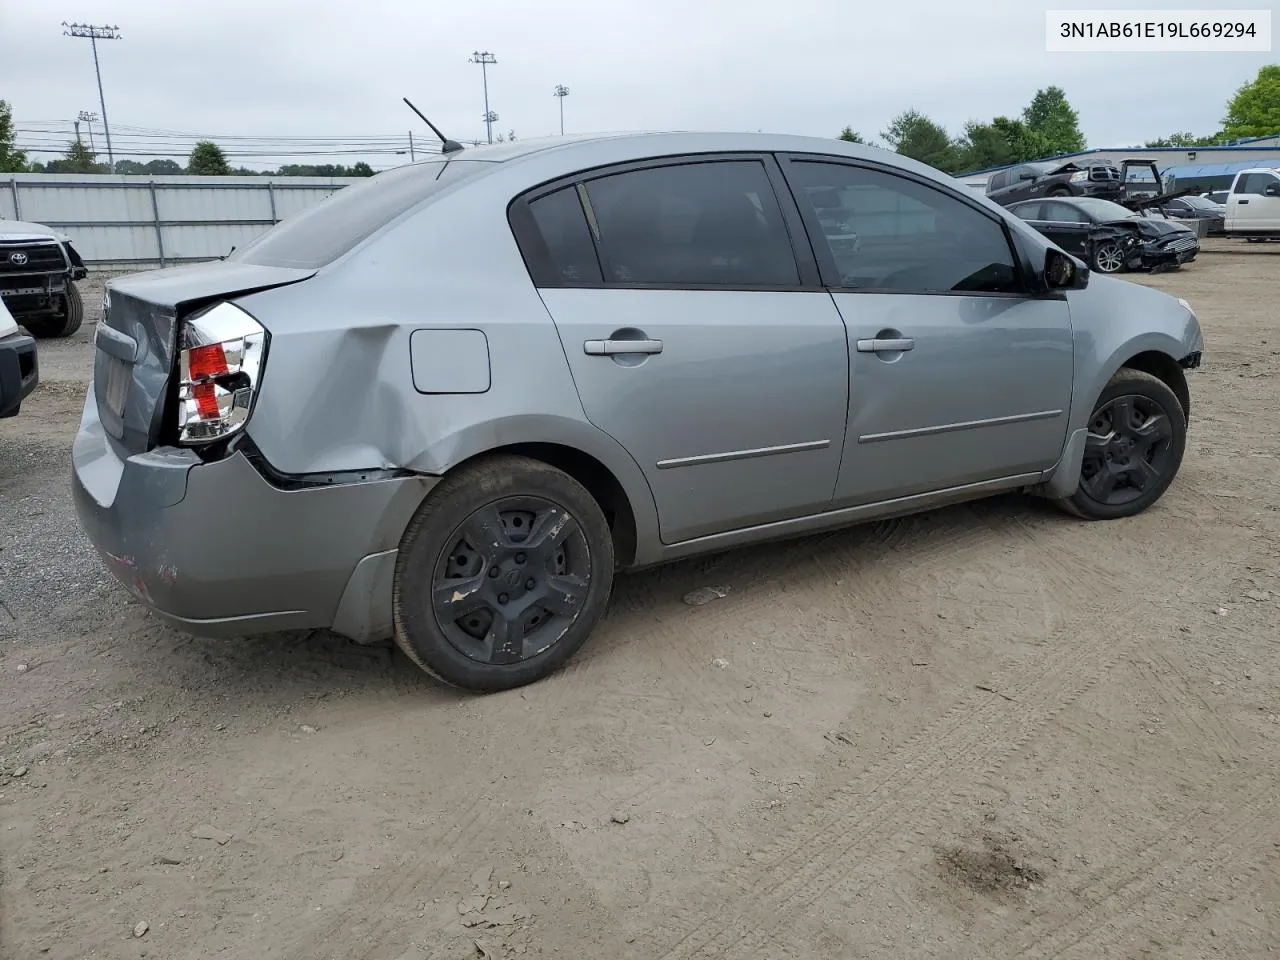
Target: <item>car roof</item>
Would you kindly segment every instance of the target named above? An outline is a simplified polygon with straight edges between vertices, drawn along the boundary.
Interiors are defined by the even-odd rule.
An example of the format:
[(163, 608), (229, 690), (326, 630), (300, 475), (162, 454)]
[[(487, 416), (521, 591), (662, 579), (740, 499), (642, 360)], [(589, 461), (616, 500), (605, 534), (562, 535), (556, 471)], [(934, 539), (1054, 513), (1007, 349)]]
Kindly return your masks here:
[(463, 160), (491, 163), (505, 167), (536, 161), (539, 169), (557, 169), (560, 175), (567, 176), (597, 165), (609, 165), (677, 155), (708, 153), (746, 153), (787, 152), (828, 155), (886, 163), (938, 181), (954, 189), (958, 182), (955, 178), (917, 161), (885, 149), (831, 138), (757, 132), (668, 131), (632, 131), (538, 138), (471, 147), (444, 155), (433, 155), (428, 162), (437, 163), (443, 160)]

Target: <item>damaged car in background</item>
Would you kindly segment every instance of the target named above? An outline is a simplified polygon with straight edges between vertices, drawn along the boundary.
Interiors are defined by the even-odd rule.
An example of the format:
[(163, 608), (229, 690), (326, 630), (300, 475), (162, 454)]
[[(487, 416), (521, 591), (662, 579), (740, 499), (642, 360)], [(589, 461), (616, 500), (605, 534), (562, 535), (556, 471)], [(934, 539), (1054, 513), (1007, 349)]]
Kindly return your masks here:
[(1096, 198), (1061, 198), (1028, 201), (1012, 204), (1007, 209), (1066, 251), (1082, 259), (1100, 273), (1115, 273), (1127, 270), (1145, 270), (1153, 272), (1174, 269), (1195, 259), (1201, 247), (1195, 232), (1176, 221), (1147, 217), (1116, 203)]
[(986, 194), (989, 199), (1006, 207), (1019, 201), (1042, 197), (1070, 197), (1087, 196), (1118, 200), (1124, 196), (1124, 172), (1109, 161), (1082, 165), (1072, 162), (1032, 162), (993, 173), (986, 183)]
[(87, 275), (87, 267), (68, 237), (40, 223), (0, 219), (0, 297), (13, 317), (35, 338), (60, 338), (70, 336), (80, 328), (84, 315), (83, 302), (75, 283)]

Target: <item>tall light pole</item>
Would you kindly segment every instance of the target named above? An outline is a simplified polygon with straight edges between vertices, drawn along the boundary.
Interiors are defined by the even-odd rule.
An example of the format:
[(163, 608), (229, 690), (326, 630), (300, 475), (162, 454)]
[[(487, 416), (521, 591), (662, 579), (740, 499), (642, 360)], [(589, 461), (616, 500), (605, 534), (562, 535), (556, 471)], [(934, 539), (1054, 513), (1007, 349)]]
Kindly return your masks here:
[(91, 152), (96, 153), (96, 148), (92, 124), (99, 119), (98, 114), (88, 111), (80, 111), (77, 118), (78, 121), (86, 123), (89, 132), (90, 146)]
[(76, 38), (87, 38), (91, 40), (104, 129), (106, 138), (110, 172), (114, 173), (114, 159), (101, 78), (96, 42), (99, 39), (109, 40), (121, 39), (118, 26), (101, 26), (78, 23), (69, 24), (63, 21), (64, 35)]
[(484, 87), (484, 98), (486, 131), (488, 142), (493, 144), (492, 124), (498, 118), (490, 111), (487, 87), (487, 66), (497, 63), (496, 57), (490, 52), (474, 51), (468, 62), (479, 64), (482, 68), (482, 79)]
[(560, 125), (560, 134), (564, 136), (564, 99), (570, 92), (568, 86), (562, 85), (555, 85), (554, 94), (559, 100)]

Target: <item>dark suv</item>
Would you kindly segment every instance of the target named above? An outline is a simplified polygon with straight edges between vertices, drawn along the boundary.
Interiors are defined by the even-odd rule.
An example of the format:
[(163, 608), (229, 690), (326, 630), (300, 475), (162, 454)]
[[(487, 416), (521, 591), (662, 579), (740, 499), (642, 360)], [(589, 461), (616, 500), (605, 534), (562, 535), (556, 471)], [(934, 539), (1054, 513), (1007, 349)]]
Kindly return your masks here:
[(1083, 167), (1073, 163), (1060, 164), (1051, 163), (1028, 163), (994, 173), (987, 182), (986, 193), (991, 200), (1004, 206), (1020, 201), (1047, 197), (1095, 197), (1118, 201), (1124, 194), (1124, 182), (1120, 169), (1109, 163), (1096, 163)]

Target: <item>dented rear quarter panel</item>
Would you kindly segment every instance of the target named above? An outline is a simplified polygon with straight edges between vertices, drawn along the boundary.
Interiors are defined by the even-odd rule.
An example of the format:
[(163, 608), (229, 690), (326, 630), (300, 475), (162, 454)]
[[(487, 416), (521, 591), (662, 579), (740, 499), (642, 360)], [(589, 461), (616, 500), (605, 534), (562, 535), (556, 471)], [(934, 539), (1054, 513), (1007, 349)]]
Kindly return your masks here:
[[(296, 474), (399, 468), (436, 476), (479, 454), (511, 444), (548, 443), (569, 447), (594, 457), (612, 472), (627, 493), (641, 538), (656, 537), (656, 508), (646, 480), (634, 460), (619, 443), (586, 420), (556, 328), (529, 276), (506, 219), (507, 185), (451, 192), (432, 199), (425, 208), (320, 271), (307, 282), (237, 297), (236, 302), (259, 320), (271, 335), (262, 383), (246, 432), (275, 470)], [(410, 339), (415, 330), (462, 329), (483, 331), (488, 344), (490, 381), (484, 393), (424, 394), (414, 387)], [(501, 168), (485, 179), (503, 180)]]

